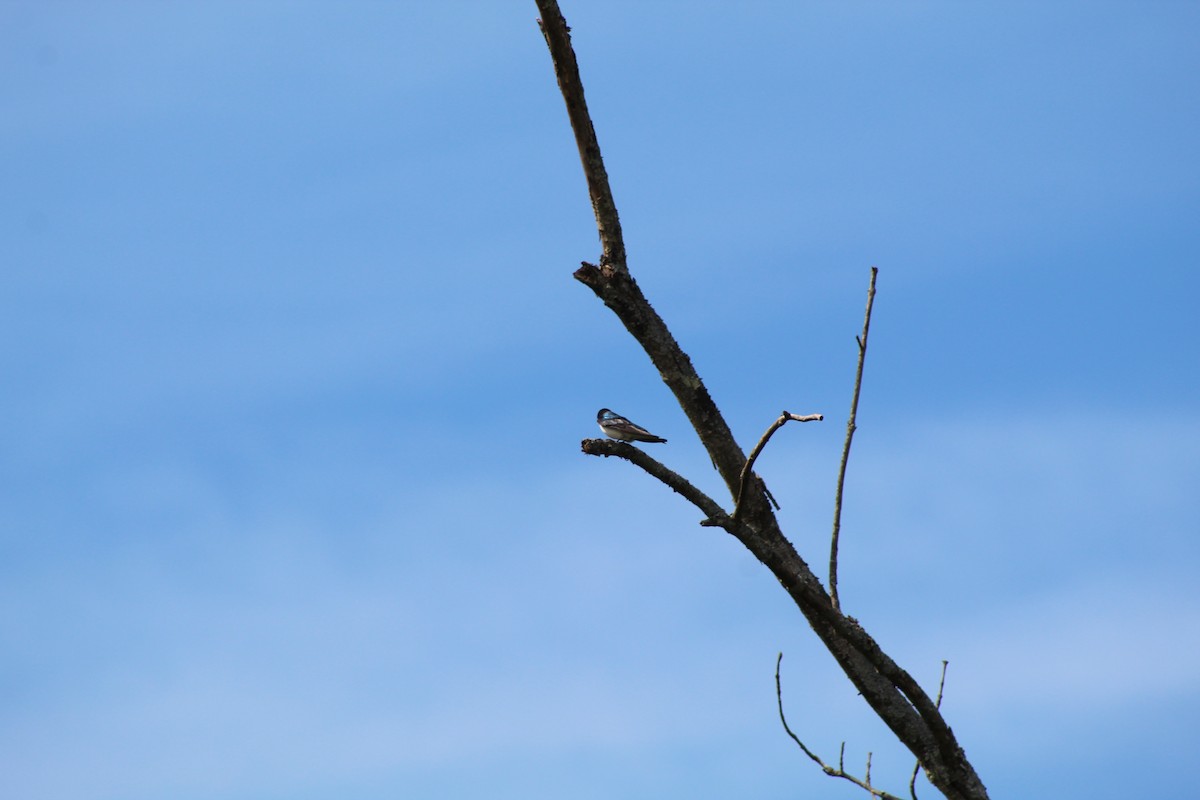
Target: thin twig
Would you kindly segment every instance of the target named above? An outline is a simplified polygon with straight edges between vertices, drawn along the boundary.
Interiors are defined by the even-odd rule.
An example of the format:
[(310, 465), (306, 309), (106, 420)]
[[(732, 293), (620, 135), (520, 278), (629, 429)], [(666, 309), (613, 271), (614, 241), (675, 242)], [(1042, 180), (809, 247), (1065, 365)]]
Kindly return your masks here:
[(739, 488), (736, 504), (732, 517), (735, 521), (739, 520), (743, 506), (742, 500), (745, 496), (754, 463), (757, 459), (769, 440), (777, 430), (789, 421), (807, 422), (823, 420), (823, 415), (819, 414), (803, 415), (797, 415), (784, 410), (778, 419), (773, 422), (750, 453), (740, 473)]
[(813, 762), (817, 764), (826, 775), (844, 779), (860, 787), (881, 800), (901, 800), (903, 799), (870, 785), (871, 752), (867, 756), (865, 780), (860, 779), (844, 771), (845, 742), (842, 742), (839, 753), (838, 767), (834, 767), (826, 763), (806, 746), (791, 729), (786, 719), (783, 707), (780, 670), (783, 655), (781, 651), (777, 657), (775, 676), (778, 709), (781, 722), (787, 734)]
[(945, 678), (948, 665), (948, 660), (942, 660), (942, 669), (938, 692), (935, 703), (935, 707), (939, 709), (943, 696)]
[[(948, 661), (943, 659), (940, 681), (935, 703), (935, 707), (940, 710), (940, 704), (942, 700)], [(918, 800), (915, 788), (915, 783), (921, 767), (920, 760), (915, 763), (909, 786), (911, 800)]]
[(821, 767), (828, 775), (836, 771), (824, 763), (822, 759), (808, 749), (788, 725), (783, 708), (780, 672), (780, 666), (783, 655), (781, 651), (777, 657), (775, 675), (778, 709), (781, 722), (786, 732), (809, 758)]
[(837, 585), (837, 565), (843, 495), (845, 477), (851, 445), (856, 426), (857, 409), (860, 395), (870, 322), (878, 268), (872, 266), (866, 305), (864, 324), (861, 337), (856, 337), (859, 351), (855, 383), (846, 436), (839, 469), (835, 499), (835, 510), (831, 541), (829, 576), (829, 589), (833, 607), (840, 611), (840, 602)]

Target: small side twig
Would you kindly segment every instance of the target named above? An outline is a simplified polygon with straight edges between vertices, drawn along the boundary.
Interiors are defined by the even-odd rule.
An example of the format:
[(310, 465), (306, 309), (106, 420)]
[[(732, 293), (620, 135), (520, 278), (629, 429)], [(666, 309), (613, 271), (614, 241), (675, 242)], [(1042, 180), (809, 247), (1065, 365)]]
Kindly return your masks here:
[[(948, 660), (943, 660), (940, 681), (935, 703), (935, 707), (940, 709), (940, 704), (942, 700), (946, 675), (948, 664)], [(918, 800), (915, 788), (915, 783), (921, 767), (919, 759), (915, 765), (910, 781), (909, 788), (911, 800)]]
[[(753, 466), (755, 462), (769, 440), (777, 430), (789, 421), (806, 422), (823, 420), (823, 414), (797, 415), (784, 410), (766, 431), (749, 455), (741, 471), (739, 485), (739, 489), (735, 507), (732, 517), (735, 521), (739, 520), (743, 505), (742, 501), (746, 494)], [(767, 493), (777, 509), (779, 504), (774, 503), (774, 498)]]
[(824, 762), (820, 757), (810, 750), (806, 746), (791, 729), (786, 719), (783, 708), (780, 669), (783, 653), (779, 652), (777, 659), (775, 677), (779, 715), (783, 726), (788, 735), (813, 762), (817, 764), (826, 775), (846, 780), (869, 792), (872, 796), (885, 800), (903, 800), (885, 791), (872, 786), (870, 782), (871, 754), (867, 755), (865, 781), (845, 772), (844, 767), (845, 742), (842, 742), (839, 754), (838, 766), (834, 767)]
[(843, 495), (845, 477), (851, 445), (856, 426), (856, 416), (862, 382), (868, 335), (878, 270), (877, 267), (872, 267), (866, 305), (864, 324), (861, 336), (856, 338), (859, 351), (854, 389), (844, 445), (839, 469), (835, 499), (835, 509), (831, 541), (829, 576), (829, 589), (833, 607), (840, 612), (840, 601), (837, 585), (837, 565)]

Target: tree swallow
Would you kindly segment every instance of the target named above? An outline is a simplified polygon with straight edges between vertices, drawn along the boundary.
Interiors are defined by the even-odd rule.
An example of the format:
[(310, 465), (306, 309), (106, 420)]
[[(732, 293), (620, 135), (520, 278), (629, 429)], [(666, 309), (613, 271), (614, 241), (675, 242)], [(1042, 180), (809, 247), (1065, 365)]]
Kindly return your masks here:
[(601, 429), (608, 437), (624, 441), (638, 441), (652, 443), (665, 443), (667, 440), (654, 435), (645, 429), (606, 408), (601, 408), (597, 415), (597, 421)]

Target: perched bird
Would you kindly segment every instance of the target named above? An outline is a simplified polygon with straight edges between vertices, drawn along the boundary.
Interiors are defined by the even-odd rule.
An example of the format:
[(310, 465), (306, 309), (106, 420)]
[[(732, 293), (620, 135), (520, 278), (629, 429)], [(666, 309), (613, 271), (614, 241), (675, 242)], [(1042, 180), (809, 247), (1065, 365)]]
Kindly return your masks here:
[(638, 441), (652, 443), (665, 443), (667, 440), (652, 434), (648, 431), (606, 408), (601, 408), (597, 415), (597, 421), (601, 429), (608, 437), (625, 441)]

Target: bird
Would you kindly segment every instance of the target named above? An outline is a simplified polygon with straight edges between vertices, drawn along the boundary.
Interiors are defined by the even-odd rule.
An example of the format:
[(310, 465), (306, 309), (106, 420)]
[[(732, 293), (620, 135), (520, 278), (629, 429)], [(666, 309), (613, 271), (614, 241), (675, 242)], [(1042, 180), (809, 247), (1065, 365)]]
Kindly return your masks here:
[(601, 408), (597, 415), (597, 422), (602, 430), (608, 437), (624, 441), (638, 441), (650, 443), (666, 443), (666, 439), (654, 435), (638, 425), (606, 408)]

